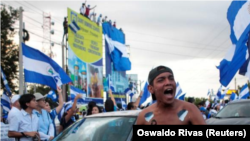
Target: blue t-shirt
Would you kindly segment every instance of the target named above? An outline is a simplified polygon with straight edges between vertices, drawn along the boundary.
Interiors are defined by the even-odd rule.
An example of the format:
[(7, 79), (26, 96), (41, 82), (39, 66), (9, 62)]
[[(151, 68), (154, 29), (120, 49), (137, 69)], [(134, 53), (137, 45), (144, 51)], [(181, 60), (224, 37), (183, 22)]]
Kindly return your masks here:
[(46, 110), (42, 109), (40, 114), (37, 110), (34, 110), (34, 113), (38, 116), (39, 120), (39, 127), (38, 131), (41, 132), (42, 132), (47, 135), (48, 135), (49, 129), (49, 127), (52, 122), (51, 118), (49, 114)]

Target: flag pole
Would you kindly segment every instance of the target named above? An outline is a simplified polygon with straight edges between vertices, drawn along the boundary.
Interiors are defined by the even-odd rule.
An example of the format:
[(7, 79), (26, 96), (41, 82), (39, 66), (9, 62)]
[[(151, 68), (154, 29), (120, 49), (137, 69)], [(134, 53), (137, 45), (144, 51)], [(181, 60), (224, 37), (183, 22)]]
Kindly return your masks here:
[(22, 54), (22, 50), (23, 34), (22, 36), (23, 30), (23, 11), (22, 7), (20, 7), (19, 12), (20, 13), (19, 20), (19, 94), (22, 95), (24, 91), (24, 85), (23, 70), (23, 59)]

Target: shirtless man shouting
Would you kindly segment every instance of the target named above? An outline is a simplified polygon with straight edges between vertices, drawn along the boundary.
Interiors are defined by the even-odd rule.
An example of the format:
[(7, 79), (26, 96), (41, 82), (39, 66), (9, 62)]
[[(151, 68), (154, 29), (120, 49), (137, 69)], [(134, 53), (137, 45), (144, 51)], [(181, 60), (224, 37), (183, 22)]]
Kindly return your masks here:
[(148, 84), (149, 82), (148, 89), (149, 91), (152, 95), (153, 100), (154, 100), (158, 101), (147, 108), (142, 110), (138, 116), (137, 125), (190, 125), (188, 124), (195, 125), (202, 125), (206, 124), (198, 108), (193, 104), (181, 100), (175, 99), (176, 88), (176, 84), (172, 70), (170, 68), (163, 66), (158, 66), (150, 71), (148, 78)]

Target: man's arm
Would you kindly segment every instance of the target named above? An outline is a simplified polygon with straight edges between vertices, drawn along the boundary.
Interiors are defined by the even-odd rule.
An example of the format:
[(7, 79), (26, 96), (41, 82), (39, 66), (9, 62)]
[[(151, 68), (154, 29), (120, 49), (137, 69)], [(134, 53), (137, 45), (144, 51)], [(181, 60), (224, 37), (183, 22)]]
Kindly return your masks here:
[(141, 98), (143, 94), (143, 91), (141, 91), (140, 94), (137, 99), (135, 103), (135, 106), (138, 108)]
[(206, 123), (201, 113), (197, 107), (195, 106), (197, 105), (192, 104), (188, 104), (190, 105), (190, 109), (191, 113), (190, 119), (189, 119), (193, 126), (194, 125), (206, 125)]
[(58, 97), (59, 104), (56, 108), (56, 113), (58, 114), (61, 110), (63, 106), (63, 102), (62, 91), (60, 87), (57, 87)]
[(20, 137), (26, 137), (26, 136), (30, 137), (34, 137), (39, 133), (35, 132), (23, 132), (23, 134), (20, 132), (12, 131), (8, 131), (8, 135), (10, 138), (13, 137), (19, 138)]

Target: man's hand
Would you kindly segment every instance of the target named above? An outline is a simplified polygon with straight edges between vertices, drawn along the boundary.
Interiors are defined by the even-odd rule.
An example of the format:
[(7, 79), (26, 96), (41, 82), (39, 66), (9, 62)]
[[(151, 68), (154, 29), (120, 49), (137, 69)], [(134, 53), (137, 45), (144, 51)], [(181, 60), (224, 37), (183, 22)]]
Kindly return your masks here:
[(62, 92), (61, 88), (57, 86), (57, 90), (58, 94), (61, 94)]
[(82, 98), (82, 94), (76, 94), (78, 95), (74, 98), (77, 99)]
[(53, 140), (54, 137), (52, 135), (49, 139), (49, 140)]
[(34, 137), (38, 134), (39, 136), (38, 132), (24, 132), (25, 135), (30, 137)]

